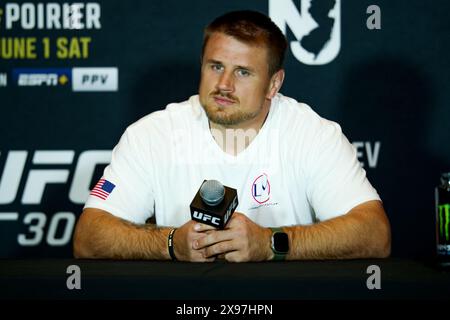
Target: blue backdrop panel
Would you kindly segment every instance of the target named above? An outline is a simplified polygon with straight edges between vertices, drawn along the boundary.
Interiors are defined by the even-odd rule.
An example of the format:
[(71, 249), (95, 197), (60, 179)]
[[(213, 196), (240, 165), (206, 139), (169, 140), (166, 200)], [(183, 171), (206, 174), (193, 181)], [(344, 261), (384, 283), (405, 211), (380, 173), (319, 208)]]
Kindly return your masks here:
[[(311, 105), (320, 115), (340, 123), (344, 132), (358, 151), (359, 159), (382, 198), (392, 225), (394, 256), (431, 256), (435, 251), (435, 224), (434, 191), (441, 172), (450, 171), (449, 82), (450, 21), (446, 15), (450, 8), (450, 2), (442, 0), (430, 2), (418, 0), (336, 1), (287, 0), (215, 1), (109, 1), (88, 2), (39, 1), (35, 2), (16, 1), (0, 3), (0, 257), (71, 257), (71, 239), (75, 222), (91, 187), (96, 183), (110, 157), (110, 152), (127, 126), (146, 114), (164, 108), (169, 102), (182, 101), (198, 91), (202, 28), (215, 17), (230, 10), (253, 9), (270, 15), (284, 31), (290, 44), (286, 62), (287, 75), (281, 92)], [(380, 24), (381, 29), (369, 29), (368, 25)], [(376, 5), (375, 11), (367, 10), (370, 5)], [(380, 20), (374, 19), (378, 9)]]

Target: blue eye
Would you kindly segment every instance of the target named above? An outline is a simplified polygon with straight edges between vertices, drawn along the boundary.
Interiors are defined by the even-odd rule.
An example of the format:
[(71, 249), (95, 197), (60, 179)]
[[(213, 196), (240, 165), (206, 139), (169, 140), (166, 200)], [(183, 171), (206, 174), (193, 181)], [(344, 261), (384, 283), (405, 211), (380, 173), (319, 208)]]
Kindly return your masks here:
[(223, 70), (223, 66), (219, 64), (212, 64), (211, 67), (212, 70), (217, 71), (221, 71)]
[(237, 71), (238, 75), (242, 77), (246, 77), (250, 76), (250, 72), (248, 70), (242, 69), (238, 69)]

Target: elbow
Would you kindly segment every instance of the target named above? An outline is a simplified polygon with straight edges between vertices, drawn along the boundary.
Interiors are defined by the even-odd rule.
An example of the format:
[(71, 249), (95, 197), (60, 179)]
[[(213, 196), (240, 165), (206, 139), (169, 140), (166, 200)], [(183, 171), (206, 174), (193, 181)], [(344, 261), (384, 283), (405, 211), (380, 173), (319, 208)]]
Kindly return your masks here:
[(351, 217), (357, 217), (361, 227), (358, 232), (361, 236), (358, 247), (358, 253), (355, 255), (361, 258), (388, 258), (391, 254), (391, 228), (389, 220), (383, 207), (381, 201), (370, 201), (353, 209), (354, 213)]
[(374, 242), (375, 244), (374, 252), (374, 256), (377, 258), (388, 258), (391, 254), (391, 230), (389, 222), (386, 220), (382, 222), (381, 221), (379, 228), (379, 232), (375, 233), (377, 234), (377, 240), (376, 238)]
[(90, 258), (89, 250), (88, 249), (86, 243), (87, 242), (82, 239), (83, 237), (77, 232), (75, 232), (73, 240), (73, 254), (74, 258), (79, 259), (83, 259)]
[(383, 246), (381, 250), (381, 254), (380, 257), (382, 258), (386, 258), (390, 257), (391, 253), (391, 239), (389, 238), (386, 242), (384, 246)]
[(81, 221), (79, 221), (76, 226), (73, 238), (73, 254), (74, 258), (79, 259), (89, 259), (93, 258), (92, 251), (89, 244), (92, 242), (89, 239), (89, 233), (86, 229)]
[(385, 241), (385, 243), (381, 245), (380, 244), (380, 248), (378, 248), (376, 255), (377, 258), (388, 258), (391, 254), (391, 245), (390, 241)]
[(89, 258), (88, 250), (86, 250), (86, 249), (82, 242), (75, 237), (74, 236), (73, 247), (73, 254), (74, 258), (78, 259), (82, 259)]

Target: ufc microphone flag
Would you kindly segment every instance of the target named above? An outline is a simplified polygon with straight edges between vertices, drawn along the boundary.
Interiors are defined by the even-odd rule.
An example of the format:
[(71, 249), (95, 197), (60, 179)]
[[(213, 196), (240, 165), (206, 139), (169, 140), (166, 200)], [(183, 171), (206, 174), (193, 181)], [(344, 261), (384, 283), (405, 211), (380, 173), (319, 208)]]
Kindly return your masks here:
[(103, 200), (106, 200), (115, 187), (115, 185), (109, 181), (105, 179), (100, 179), (93, 189), (92, 190), (90, 194), (99, 198)]

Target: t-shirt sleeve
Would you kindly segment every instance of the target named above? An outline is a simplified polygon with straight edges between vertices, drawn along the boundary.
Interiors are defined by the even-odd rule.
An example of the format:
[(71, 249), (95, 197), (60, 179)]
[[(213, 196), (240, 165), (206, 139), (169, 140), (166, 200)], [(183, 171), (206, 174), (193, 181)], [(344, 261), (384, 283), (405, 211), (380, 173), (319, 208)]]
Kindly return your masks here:
[(116, 216), (135, 223), (143, 223), (154, 214), (154, 199), (152, 187), (152, 183), (151, 164), (144, 161), (146, 152), (148, 152), (149, 145), (142, 141), (141, 137), (128, 128), (122, 136), (119, 142), (112, 151), (111, 163), (105, 169), (102, 177), (95, 187), (92, 189), (84, 208), (98, 208), (107, 211)]
[(323, 119), (320, 120), (321, 125), (317, 135), (312, 143), (312, 149), (306, 170), (307, 180), (307, 195), (316, 215), (316, 219), (320, 221), (327, 220), (345, 214), (357, 205), (370, 200), (380, 200), (378, 193), (372, 186), (366, 177), (366, 173), (357, 158), (355, 149), (342, 132), (341, 128), (337, 123)]

